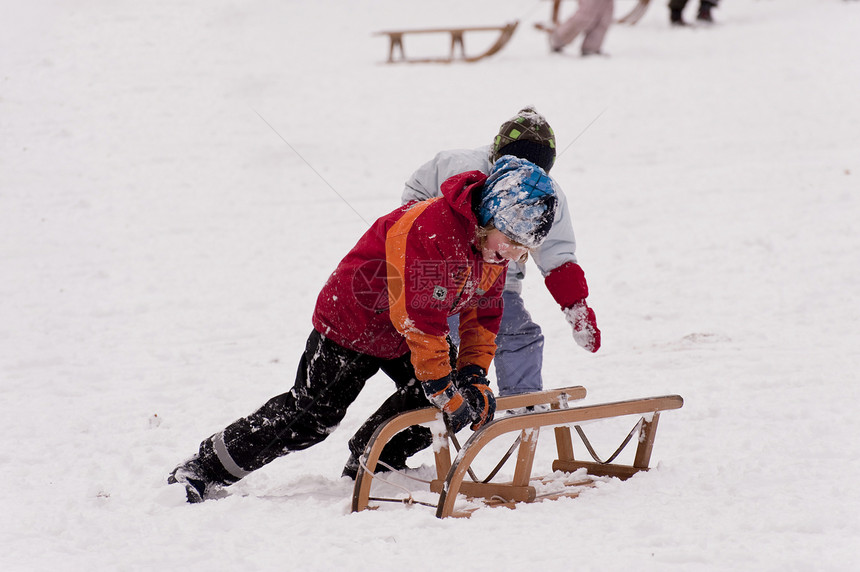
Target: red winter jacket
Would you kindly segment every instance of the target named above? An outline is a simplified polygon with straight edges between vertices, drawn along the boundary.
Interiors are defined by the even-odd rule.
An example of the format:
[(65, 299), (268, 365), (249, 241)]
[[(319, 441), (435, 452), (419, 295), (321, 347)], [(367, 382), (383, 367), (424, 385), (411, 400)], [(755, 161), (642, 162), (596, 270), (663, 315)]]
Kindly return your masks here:
[(447, 340), (449, 315), (460, 313), (460, 348), (457, 367), (473, 364), (487, 370), (494, 355), (503, 306), (501, 297), (507, 265), (484, 263), (475, 243), (478, 224), (471, 207), (473, 194), (480, 191), (487, 176), (476, 170), (449, 178), (442, 186), (442, 197), (405, 205), (378, 219), (340, 263), (327, 281), (318, 297), (313, 316), (313, 325), (317, 331), (341, 346), (379, 358), (392, 359), (409, 352), (419, 381), (443, 378), (451, 371)]

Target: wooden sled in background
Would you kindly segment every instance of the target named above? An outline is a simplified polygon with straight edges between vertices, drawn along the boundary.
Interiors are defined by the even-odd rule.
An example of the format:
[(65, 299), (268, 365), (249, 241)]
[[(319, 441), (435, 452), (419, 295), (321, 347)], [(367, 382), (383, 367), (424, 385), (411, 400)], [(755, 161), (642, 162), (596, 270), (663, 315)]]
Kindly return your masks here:
[[(683, 400), (679, 395), (662, 396), (569, 408), (569, 401), (583, 399), (587, 393), (584, 387), (577, 386), (526, 394), (497, 398), (497, 410), (502, 411), (533, 406), (549, 405), (550, 409), (500, 417), (473, 433), (452, 462), (450, 451), (451, 438), (441, 422), (439, 411), (433, 407), (407, 412), (394, 417), (378, 428), (367, 445), (355, 481), (352, 504), (353, 512), (375, 507), (369, 503), (379, 501), (393, 501), (411, 505), (411, 499), (388, 499), (370, 497), (371, 486), (374, 479), (384, 480), (384, 474), (374, 475), (383, 447), (400, 431), (414, 425), (430, 425), (433, 431), (436, 478), (429, 483), (430, 490), (439, 494), (436, 517), (468, 516), (472, 511), (455, 511), (455, 502), (460, 494), (472, 499), (481, 498), (488, 505), (514, 507), (516, 503), (576, 496), (597, 477), (615, 477), (624, 480), (641, 471), (648, 470), (660, 411), (682, 408)], [(598, 459), (578, 423), (629, 415), (641, 415), (640, 420), (612, 457), (603, 462)], [(472, 463), (486, 445), (500, 436), (519, 432), (519, 438), (509, 452), (518, 449), (513, 478), (510, 482), (497, 483), (491, 480), (508, 456), (483, 480), (478, 480), (471, 468)], [(536, 485), (541, 485), (545, 477), (531, 477), (540, 428), (553, 427), (558, 457), (552, 464), (552, 470), (567, 473), (579, 472), (564, 481), (563, 488), (546, 495), (538, 495)], [(577, 431), (595, 461), (582, 461), (574, 458), (571, 425)], [(638, 433), (637, 446), (633, 465), (625, 465), (611, 462)], [(582, 478), (580, 469), (585, 469), (586, 476)], [(467, 474), (471, 476), (471, 481), (464, 481)]]
[[(637, 23), (644, 15), (651, 0), (636, 0), (636, 3), (632, 10), (620, 18), (616, 20), (617, 23), (633, 25)], [(560, 23), (560, 8), (563, 0), (552, 0), (551, 16), (549, 24), (543, 23), (537, 23), (533, 26), (540, 30), (551, 33)]]
[[(387, 63), (449, 63), (458, 59), (467, 62), (474, 62), (495, 54), (503, 48), (511, 38), (518, 25), (518, 20), (502, 26), (442, 28), (380, 31), (373, 35), (389, 37), (389, 54)], [(450, 34), (450, 55), (446, 58), (407, 58), (403, 46), (403, 39), (405, 35), (416, 34), (438, 34), (445, 33)], [(490, 32), (498, 30), (499, 36), (493, 44), (482, 53), (472, 56), (466, 56), (463, 36), (468, 32)], [(399, 58), (395, 57), (395, 53), (399, 50)]]

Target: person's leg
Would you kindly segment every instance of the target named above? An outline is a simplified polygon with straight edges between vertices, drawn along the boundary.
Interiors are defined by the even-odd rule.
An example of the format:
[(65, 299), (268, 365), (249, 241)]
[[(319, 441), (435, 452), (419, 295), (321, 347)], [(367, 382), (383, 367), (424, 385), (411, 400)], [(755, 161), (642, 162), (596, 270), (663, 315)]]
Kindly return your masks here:
[(173, 483), (191, 480), (202, 481), (202, 486), (192, 483), (199, 493), (195, 499), (194, 490), (186, 485), (190, 503), (205, 499), (211, 485), (220, 486), (231, 484), (275, 459), (290, 452), (305, 449), (325, 439), (344, 417), (347, 408), (356, 398), (368, 378), (378, 370), (378, 359), (338, 346), (315, 331), (309, 337), (298, 368), (295, 385), (290, 391), (272, 398), (251, 415), (241, 418), (202, 442), (197, 455), (172, 472)]
[(683, 19), (682, 14), (688, 0), (670, 0), (668, 4), (670, 11), (670, 22), (675, 25), (679, 25), (683, 26), (687, 24)]
[(697, 20), (701, 22), (708, 23), (713, 23), (713, 17), (711, 11), (711, 9), (716, 7), (718, 2), (717, 0), (700, 0), (699, 9), (697, 15)]
[(613, 21), (614, 9), (614, 0), (597, 0), (595, 3), (595, 19), (592, 25), (586, 33), (582, 43), (581, 52), (583, 55), (602, 54), (602, 46), (606, 35)]
[[(342, 475), (355, 478), (358, 468), (358, 459), (365, 449), (370, 439), (377, 428), (389, 419), (403, 412), (430, 406), (421, 386), (421, 382), (416, 378), (411, 361), (411, 353), (400, 358), (382, 362), (381, 369), (395, 382), (396, 390), (365, 422), (349, 441), (350, 457), (345, 466)], [(426, 427), (414, 426), (402, 431), (391, 439), (380, 456), (380, 460), (396, 469), (406, 468), (406, 459), (417, 452), (426, 448), (432, 443), (431, 433)]]
[(521, 295), (515, 292), (505, 291), (503, 295), (504, 309), (499, 333), (496, 338), (497, 350), (494, 360), (500, 397), (501, 396), (538, 391), (543, 387), (541, 375), (544, 341), (540, 326), (534, 322), (525, 307)]
[(550, 48), (554, 51), (559, 51), (566, 46), (575, 40), (578, 35), (586, 30), (595, 18), (596, 0), (580, 0), (579, 6), (574, 14), (556, 27), (550, 35)]
[(450, 340), (455, 348), (459, 347), (460, 340), (459, 335), (459, 314), (455, 314), (448, 317), (449, 334), (448, 336)]

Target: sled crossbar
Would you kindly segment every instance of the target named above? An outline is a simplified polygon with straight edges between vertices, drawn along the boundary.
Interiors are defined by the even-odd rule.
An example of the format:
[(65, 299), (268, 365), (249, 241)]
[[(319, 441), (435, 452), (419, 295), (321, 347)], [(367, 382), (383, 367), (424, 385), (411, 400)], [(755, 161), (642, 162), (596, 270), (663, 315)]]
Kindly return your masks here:
[[(489, 499), (489, 504), (512, 506), (519, 502), (534, 502), (538, 497), (533, 481), (542, 479), (532, 477), (533, 462), (541, 427), (553, 427), (558, 455), (551, 470), (572, 473), (583, 468), (589, 477), (565, 481), (566, 490), (548, 496), (554, 498), (577, 495), (583, 486), (590, 485), (594, 477), (615, 477), (625, 480), (640, 471), (648, 469), (660, 411), (682, 408), (683, 400), (678, 394), (568, 408), (568, 401), (585, 398), (585, 387), (572, 387), (499, 398), (496, 405), (499, 411), (537, 405), (549, 405), (552, 409), (510, 415), (497, 419), (473, 433), (452, 462), (448, 434), (443, 430), (433, 436), (437, 478), (430, 482), (430, 490), (439, 494), (436, 517), (461, 516), (453, 510), (458, 493), (473, 498)], [(618, 417), (628, 415), (642, 415), (637, 448), (632, 465), (580, 461), (574, 458), (571, 427), (581, 422)], [(382, 450), (389, 440), (400, 431), (413, 425), (429, 424), (441, 418), (436, 408), (426, 408), (398, 415), (379, 427), (369, 442), (355, 482), (352, 507), (353, 512), (369, 508), (371, 482)], [(464, 481), (473, 461), (484, 447), (498, 437), (519, 431), (519, 447), (512, 481), (504, 483)]]
[[(387, 36), (389, 40), (389, 53), (387, 63), (396, 63), (400, 62), (413, 63), (449, 63), (458, 59), (467, 62), (474, 62), (492, 55), (501, 50), (511, 38), (518, 25), (518, 20), (502, 26), (468, 27), (440, 28), (380, 31), (373, 35), (380, 36)], [(403, 43), (404, 36), (412, 34), (440, 34), (450, 34), (450, 52), (448, 58), (406, 58)], [(500, 36), (489, 48), (480, 54), (473, 56), (466, 56), (463, 36), (468, 32), (491, 32), (498, 31)], [(399, 50), (399, 58), (394, 56)]]

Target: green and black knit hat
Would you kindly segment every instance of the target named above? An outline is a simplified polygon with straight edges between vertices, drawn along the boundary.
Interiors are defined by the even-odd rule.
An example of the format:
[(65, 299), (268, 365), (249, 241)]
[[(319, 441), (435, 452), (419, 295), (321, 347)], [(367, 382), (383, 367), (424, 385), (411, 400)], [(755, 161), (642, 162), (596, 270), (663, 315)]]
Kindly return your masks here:
[(544, 117), (531, 106), (527, 106), (519, 111), (517, 115), (502, 124), (494, 140), (492, 160), (494, 162), (504, 155), (512, 155), (529, 160), (549, 172), (554, 163), (556, 155), (556, 148), (554, 132)]

